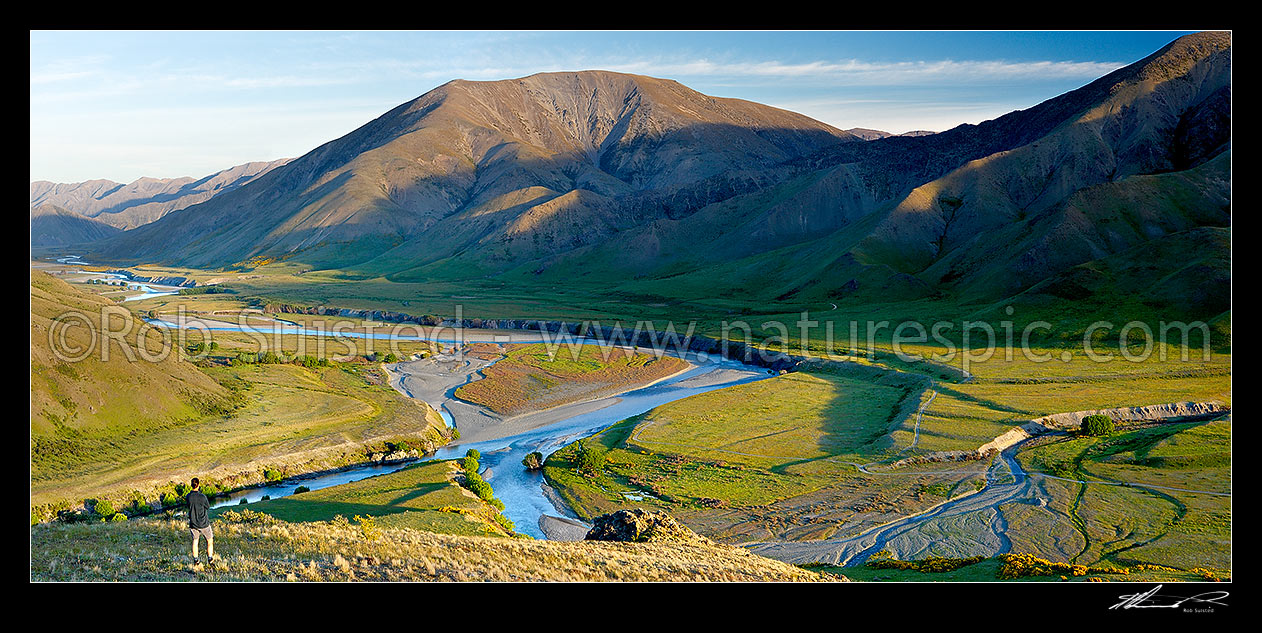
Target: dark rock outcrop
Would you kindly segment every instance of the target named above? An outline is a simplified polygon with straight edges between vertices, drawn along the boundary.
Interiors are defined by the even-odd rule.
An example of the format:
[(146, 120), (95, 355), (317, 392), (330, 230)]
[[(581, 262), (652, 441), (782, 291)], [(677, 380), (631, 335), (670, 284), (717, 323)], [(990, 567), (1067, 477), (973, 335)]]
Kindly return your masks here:
[(695, 533), (664, 512), (638, 509), (622, 510), (596, 517), (593, 521), (593, 527), (586, 535), (585, 540), (594, 541), (676, 543), (701, 544), (713, 544), (710, 540)]

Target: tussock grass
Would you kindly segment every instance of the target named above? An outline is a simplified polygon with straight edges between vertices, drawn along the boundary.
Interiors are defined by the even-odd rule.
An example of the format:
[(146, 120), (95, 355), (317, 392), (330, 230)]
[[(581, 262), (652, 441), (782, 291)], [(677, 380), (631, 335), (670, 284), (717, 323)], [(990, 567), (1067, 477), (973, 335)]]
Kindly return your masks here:
[(757, 556), (741, 548), (717, 545), (585, 542), (569, 543), (445, 535), (404, 528), (382, 528), (370, 531), (348, 521), (297, 524), (281, 522), (264, 516), (239, 514), (230, 521), (222, 519), (214, 521), (215, 550), (222, 560), (194, 567), (188, 560), (188, 529), (182, 522), (144, 519), (114, 524), (43, 525), (32, 528), (31, 578), (37, 581), (600, 581), (820, 581), (834, 578)]

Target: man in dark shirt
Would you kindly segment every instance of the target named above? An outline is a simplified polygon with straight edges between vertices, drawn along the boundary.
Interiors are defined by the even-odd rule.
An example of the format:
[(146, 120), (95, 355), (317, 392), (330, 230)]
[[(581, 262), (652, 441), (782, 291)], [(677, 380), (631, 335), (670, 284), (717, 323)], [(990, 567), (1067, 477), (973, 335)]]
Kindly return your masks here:
[(192, 478), (191, 483), (192, 491), (188, 493), (187, 498), (189, 527), (192, 535), (192, 555), (194, 564), (198, 563), (200, 537), (204, 536), (207, 543), (207, 562), (214, 560), (213, 545), (213, 536), (208, 515), (210, 504), (208, 499), (199, 489), (200, 483), (198, 478)]

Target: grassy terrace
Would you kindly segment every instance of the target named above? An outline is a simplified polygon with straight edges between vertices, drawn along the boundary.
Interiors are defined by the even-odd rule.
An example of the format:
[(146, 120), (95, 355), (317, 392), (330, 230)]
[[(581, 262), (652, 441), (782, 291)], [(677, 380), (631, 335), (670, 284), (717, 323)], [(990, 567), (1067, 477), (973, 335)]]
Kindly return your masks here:
[[(853, 533), (976, 489), (982, 481), (978, 474), (935, 475), (925, 466), (886, 476), (867, 476), (848, 465), (899, 455), (975, 448), (1020, 422), (1054, 412), (1196, 400), (1231, 403), (1230, 354), (1215, 354), (1210, 361), (1151, 358), (1144, 362), (1095, 363), (1080, 355), (1048, 363), (1031, 363), (1018, 353), (1011, 362), (1000, 356), (972, 367), (974, 378), (964, 384), (935, 380), (929, 392), (890, 393), (871, 380), (798, 373), (678, 401), (612, 427), (586, 442), (606, 453), (600, 472), (576, 472), (579, 444), (571, 445), (549, 457), (546, 475), (581, 516), (633, 505), (668, 509), (701, 533), (733, 541), (779, 538), (797, 540)], [(1173, 568), (1154, 577), (1176, 579), (1201, 566), (1230, 576), (1230, 497), (1077, 483), (1040, 479), (1047, 507), (1021, 502), (1001, 506), (1014, 549), (1055, 560), (1117, 566), (1162, 565)], [(1109, 440), (1076, 439), (1037, 446), (1019, 454), (1027, 470), (1086, 480), (1117, 481), (1221, 492), (1230, 491), (1230, 419), (1129, 430)], [(987, 464), (966, 461), (937, 468), (979, 473)], [(916, 416), (904, 414), (927, 402), (913, 449)], [(897, 580), (902, 571), (878, 570), (871, 576)], [(963, 570), (935, 579), (970, 578)]]
[(877, 477), (861, 473), (853, 466), (889, 452), (886, 436), (900, 409), (917, 406), (923, 382), (893, 373), (881, 381), (831, 374), (790, 373), (766, 380), (702, 394), (671, 403), (615, 425), (584, 442), (604, 454), (604, 466), (597, 472), (576, 470), (580, 445), (573, 444), (549, 456), (544, 471), (549, 481), (581, 516), (591, 516), (624, 507), (648, 507), (666, 510), (708, 535), (736, 541), (767, 538), (820, 538), (885, 520), (889, 512), (921, 509), (955, 493), (962, 482), (926, 471), (904, 478)]
[(483, 371), (484, 378), (459, 387), (455, 392), (456, 397), (485, 406), (502, 415), (509, 416), (589, 399), (616, 392), (667, 377), (687, 368), (687, 362), (667, 355), (657, 359), (653, 355), (614, 348), (606, 352), (597, 346), (585, 345), (573, 350), (564, 346), (550, 356), (544, 343), (512, 347), (503, 358)]
[[(1025, 546), (1053, 551), (1066, 560), (1088, 564), (1158, 564), (1186, 568), (1199, 566), (1228, 571), (1231, 566), (1231, 497), (1185, 492), (1191, 490), (1228, 494), (1231, 490), (1231, 425), (1229, 417), (1217, 420), (1142, 427), (1121, 431), (1108, 438), (1088, 437), (1038, 443), (1018, 454), (1025, 468), (1073, 480), (1143, 484), (1162, 488), (1124, 487), (1049, 480), (1046, 485), (1050, 503), (1064, 519), (1059, 521), (1019, 508), (1011, 508), (1014, 517), (1029, 524), (1016, 532)], [(1041, 538), (1049, 532), (1060, 535), (1055, 539)]]
[(416, 445), (445, 443), (445, 424), (435, 412), (386, 386), (376, 366), (351, 364), (324, 368), (308, 368), (290, 364), (205, 367), (203, 371), (237, 395), (235, 408), (227, 414), (191, 418), (185, 422), (157, 428), (119, 424), (70, 437), (79, 451), (32, 459), (32, 505), (114, 493), (125, 496), (131, 489), (146, 493), (169, 482), (186, 480), (192, 476), (215, 479), (230, 485), (260, 482), (264, 467), (293, 473), (330, 468), (366, 460), (369, 452), (389, 441), (406, 440)]
[[(887, 561), (849, 567), (821, 566), (806, 566), (809, 569), (823, 573), (843, 575), (852, 580), (863, 582), (994, 582), (1000, 580), (1008, 582), (1182, 582), (1207, 580), (1206, 571), (1218, 580), (1230, 579), (1230, 574), (1215, 573), (1211, 570), (1183, 570), (1155, 565), (1142, 564), (1104, 567), (1079, 566), (1077, 572), (1049, 565), (1041, 574), (1012, 577), (1012, 563), (1006, 567), (1003, 557), (993, 557), (975, 562), (957, 559), (941, 559), (913, 562), (913, 566), (889, 565)], [(1044, 559), (1037, 562), (1046, 565), (1050, 562)]]
[[(477, 536), (509, 536), (496, 520), (497, 510), (453, 481), (460, 470), (454, 461), (436, 461), (412, 465), (398, 472), (376, 476), (350, 483), (282, 498), (249, 504), (249, 509), (290, 523), (332, 521), (339, 515), (347, 519), (358, 516), (371, 517), (383, 528), (410, 528), (438, 533)], [(218, 516), (229, 509), (220, 509), (212, 513)]]

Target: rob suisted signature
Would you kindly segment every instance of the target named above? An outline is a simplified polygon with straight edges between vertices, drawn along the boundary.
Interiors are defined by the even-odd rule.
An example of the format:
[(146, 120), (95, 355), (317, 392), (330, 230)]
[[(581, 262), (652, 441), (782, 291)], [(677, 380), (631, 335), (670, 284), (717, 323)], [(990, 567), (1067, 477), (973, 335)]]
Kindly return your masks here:
[(1163, 585), (1158, 585), (1147, 592), (1118, 596), (1122, 601), (1110, 607), (1110, 609), (1161, 608), (1175, 609), (1186, 606), (1190, 609), (1199, 608), (1212, 608), (1212, 606), (1228, 606), (1223, 600), (1230, 594), (1225, 591), (1211, 591), (1188, 597), (1174, 596), (1164, 596), (1157, 594)]

